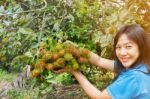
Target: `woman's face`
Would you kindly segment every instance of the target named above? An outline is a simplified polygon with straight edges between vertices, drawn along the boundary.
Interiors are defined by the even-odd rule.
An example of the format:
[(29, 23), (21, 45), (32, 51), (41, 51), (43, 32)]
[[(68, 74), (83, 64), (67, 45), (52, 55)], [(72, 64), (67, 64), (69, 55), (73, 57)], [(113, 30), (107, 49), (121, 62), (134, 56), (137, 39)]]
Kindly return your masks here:
[(134, 42), (128, 38), (126, 34), (122, 34), (119, 38), (117, 43), (116, 46), (116, 55), (120, 61), (123, 65), (124, 67), (128, 68), (134, 64), (137, 60), (139, 56), (140, 52), (139, 51), (138, 45)]

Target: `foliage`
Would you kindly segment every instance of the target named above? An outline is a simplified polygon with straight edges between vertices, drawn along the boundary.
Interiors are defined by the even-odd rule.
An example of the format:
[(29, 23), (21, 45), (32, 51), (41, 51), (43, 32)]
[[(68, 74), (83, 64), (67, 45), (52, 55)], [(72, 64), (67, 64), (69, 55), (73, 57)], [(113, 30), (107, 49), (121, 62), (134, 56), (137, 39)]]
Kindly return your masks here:
[(57, 74), (50, 71), (49, 71), (47, 76), (45, 76), (45, 82), (46, 82), (50, 84), (59, 84), (57, 85), (61, 84), (65, 85), (69, 85), (75, 82), (75, 81), (71, 75), (67, 73), (65, 73)]
[(129, 11), (130, 13), (134, 18), (137, 23), (142, 25), (143, 28), (149, 33), (150, 33), (150, 27), (149, 29), (150, 25), (150, 22), (149, 24), (150, 20), (150, 16), (149, 18), (150, 14), (150, 4), (149, 0), (133, 0), (131, 1), (127, 1), (126, 3), (126, 7)]
[(24, 89), (18, 89), (12, 88), (14, 89), (9, 90), (8, 95), (10, 99), (42, 99), (40, 98), (44, 97), (45, 93), (49, 93), (53, 90), (52, 89), (51, 85), (49, 85), (45, 83), (38, 83), (35, 79), (31, 80), (31, 79), (27, 81), (27, 84)]
[[(28, 49), (35, 46), (36, 43), (34, 43), (36, 36), (30, 29), (20, 28), (18, 28), (20, 29), (15, 32), (14, 31), (12, 32), (5, 33), (1, 34), (2, 41), (1, 42), (2, 47), (0, 52), (2, 53), (1, 58), (1, 66), (5, 66), (5, 68), (9, 68), (8, 69), (17, 67), (19, 66), (24, 63), (25, 64), (23, 65), (28, 64), (28, 60), (32, 57), (30, 56), (25, 55), (25, 53), (28, 53), (26, 52), (30, 50)], [(16, 60), (21, 60), (16, 62), (19, 62), (17, 63), (19, 64), (14, 64)], [(3, 45), (3, 42), (5, 39), (5, 43)], [(14, 66), (16, 67), (12, 67), (12, 65)], [(15, 65), (19, 65), (18, 66), (17, 66)], [(34, 49), (36, 48), (32, 48)], [(21, 68), (22, 67), (23, 67), (22, 65)], [(12, 69), (14, 70), (16, 69)], [(20, 67), (18, 68), (19, 69)]]
[(14, 73), (8, 73), (7, 71), (0, 69), (0, 81), (12, 81), (16, 74)]

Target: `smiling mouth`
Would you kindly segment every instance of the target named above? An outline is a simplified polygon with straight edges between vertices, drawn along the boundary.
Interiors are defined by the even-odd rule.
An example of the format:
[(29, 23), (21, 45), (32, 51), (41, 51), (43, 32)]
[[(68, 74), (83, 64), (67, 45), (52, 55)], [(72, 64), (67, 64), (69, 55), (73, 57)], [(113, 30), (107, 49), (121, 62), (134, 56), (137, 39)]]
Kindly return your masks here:
[(127, 63), (127, 61), (122, 61), (122, 63)]
[(126, 63), (128, 59), (121, 58), (121, 61), (125, 63), (125, 61)]

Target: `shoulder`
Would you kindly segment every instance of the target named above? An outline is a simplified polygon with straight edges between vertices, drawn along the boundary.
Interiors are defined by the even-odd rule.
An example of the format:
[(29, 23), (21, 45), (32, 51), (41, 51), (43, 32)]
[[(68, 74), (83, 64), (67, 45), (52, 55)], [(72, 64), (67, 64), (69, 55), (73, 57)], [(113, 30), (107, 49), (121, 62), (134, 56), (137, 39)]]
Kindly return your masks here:
[[(150, 74), (148, 74), (147, 66), (142, 64), (139, 65), (135, 67), (135, 68), (123, 70), (119, 75), (117, 79), (111, 84), (107, 87), (107, 90), (110, 95), (112, 98), (113, 99), (131, 99), (143, 96), (144, 94), (145, 96), (145, 97), (149, 97), (150, 92), (150, 88), (149, 84), (150, 80)], [(148, 98), (144, 98), (146, 99)]]
[(128, 73), (127, 74), (133, 75), (138, 82), (139, 82), (143, 79), (148, 78), (150, 77), (150, 75), (148, 71), (148, 66), (144, 64), (140, 64), (135, 67), (135, 68), (128, 70)]
[(136, 75), (140, 74), (138, 72), (133, 70), (129, 71), (124, 70), (124, 71), (121, 72), (115, 82), (123, 83), (127, 85), (134, 83), (134, 84), (138, 84), (138, 80), (140, 80), (138, 78), (140, 77)]
[(107, 90), (109, 94), (114, 98), (111, 99), (130, 99), (135, 97), (138, 96), (139, 92), (139, 83), (137, 78), (134, 72), (129, 72), (129, 71), (127, 72), (122, 72), (117, 79), (118, 80), (116, 80), (111, 84), (107, 87)]

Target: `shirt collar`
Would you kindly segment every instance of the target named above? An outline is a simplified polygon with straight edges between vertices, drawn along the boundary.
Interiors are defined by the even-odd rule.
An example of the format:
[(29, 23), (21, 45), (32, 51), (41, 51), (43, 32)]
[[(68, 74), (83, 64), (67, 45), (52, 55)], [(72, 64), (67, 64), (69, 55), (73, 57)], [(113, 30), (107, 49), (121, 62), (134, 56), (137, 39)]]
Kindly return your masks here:
[(148, 68), (146, 64), (136, 64), (138, 65), (133, 68), (129, 68), (122, 71), (125, 71), (136, 70), (146, 73), (148, 73)]
[(138, 65), (133, 68), (124, 69), (123, 71), (126, 71), (124, 72), (131, 70), (136, 70), (141, 71), (145, 73), (148, 73), (148, 68), (146, 64), (136, 64)]
[(146, 64), (137, 64), (139, 65), (134, 68), (135, 69), (136, 69), (146, 73), (148, 73), (148, 68)]

